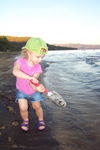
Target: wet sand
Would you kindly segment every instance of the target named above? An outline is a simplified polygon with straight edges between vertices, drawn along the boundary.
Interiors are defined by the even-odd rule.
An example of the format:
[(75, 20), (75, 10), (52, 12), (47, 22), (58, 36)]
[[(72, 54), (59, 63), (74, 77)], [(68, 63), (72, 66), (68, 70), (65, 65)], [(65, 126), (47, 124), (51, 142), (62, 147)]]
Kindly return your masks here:
[[(52, 120), (50, 114), (48, 113), (49, 111), (47, 106), (46, 103), (43, 103), (44, 115), (47, 126), (47, 128), (42, 132), (37, 131), (36, 128), (37, 119), (34, 112), (31, 107), (31, 105), (29, 108), (30, 126), (30, 129), (28, 133), (23, 133), (20, 129), (21, 117), (20, 119), (18, 104), (15, 103), (15, 78), (11, 73), (14, 61), (15, 56), (19, 54), (9, 54), (11, 53), (6, 54), (2, 53), (4, 54), (0, 54), (0, 149), (5, 150), (13, 150), (11, 149), (20, 150), (26, 149), (45, 150), (58, 150), (59, 148), (59, 142), (53, 137), (51, 132)], [(46, 63), (42, 64), (45, 71), (45, 64)]]

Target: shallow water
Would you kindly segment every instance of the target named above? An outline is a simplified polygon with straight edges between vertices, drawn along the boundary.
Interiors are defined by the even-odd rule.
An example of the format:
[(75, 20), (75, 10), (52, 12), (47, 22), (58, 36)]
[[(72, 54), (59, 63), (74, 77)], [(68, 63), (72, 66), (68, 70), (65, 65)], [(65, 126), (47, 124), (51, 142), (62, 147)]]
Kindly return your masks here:
[(68, 105), (65, 109), (59, 108), (53, 104), (49, 101), (46, 102), (45, 107), (48, 108), (48, 112), (49, 112), (51, 116), (53, 121), (48, 120), (48, 126), (49, 124), (52, 129), (52, 135), (59, 141), (61, 150), (99, 150), (100, 148), (100, 50), (77, 50), (73, 51), (50, 51), (49, 53), (44, 59), (48, 65), (50, 66), (46, 68), (45, 78), (44, 79), (46, 86), (49, 90), (54, 90), (61, 94), (65, 100), (66, 100)]

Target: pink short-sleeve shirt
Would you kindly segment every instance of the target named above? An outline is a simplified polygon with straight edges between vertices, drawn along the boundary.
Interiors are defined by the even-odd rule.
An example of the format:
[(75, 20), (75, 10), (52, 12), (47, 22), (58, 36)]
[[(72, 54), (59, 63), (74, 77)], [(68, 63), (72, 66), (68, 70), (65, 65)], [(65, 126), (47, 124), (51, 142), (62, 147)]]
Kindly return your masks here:
[[(22, 58), (19, 58), (15, 63), (19, 64), (20, 66), (20, 70), (25, 73), (31, 76), (37, 73), (42, 73), (42, 69), (40, 64), (36, 64), (32, 66), (29, 66), (26, 59)], [(35, 92), (31, 87), (29, 83), (30, 83), (30, 80), (25, 79), (17, 77), (16, 78), (16, 88), (23, 92), (24, 93), (30, 95), (34, 93)]]

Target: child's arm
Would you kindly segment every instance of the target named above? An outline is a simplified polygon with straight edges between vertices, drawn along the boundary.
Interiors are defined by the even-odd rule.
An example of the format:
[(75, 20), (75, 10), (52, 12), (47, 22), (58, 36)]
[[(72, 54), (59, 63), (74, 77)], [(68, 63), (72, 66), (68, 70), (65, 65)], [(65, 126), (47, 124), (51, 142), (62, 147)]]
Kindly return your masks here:
[(14, 76), (25, 79), (32, 80), (32, 81), (37, 83), (39, 81), (35, 78), (37, 77), (31, 76), (30, 76), (26, 74), (20, 70), (20, 65), (16, 63), (15, 64), (13, 68), (13, 72), (12, 72)]
[(38, 86), (33, 85), (30, 81), (30, 85), (33, 90), (39, 92), (43, 93), (45, 91), (45, 87), (41, 84)]
[[(45, 90), (45, 88), (41, 83), (38, 87), (34, 85), (30, 82), (30, 85), (34, 91), (40, 92), (44, 92)], [(41, 73), (35, 73), (33, 76), (37, 79), (38, 79)]]
[(36, 73), (32, 76), (35, 77), (37, 80), (39, 78), (40, 74), (41, 73)]

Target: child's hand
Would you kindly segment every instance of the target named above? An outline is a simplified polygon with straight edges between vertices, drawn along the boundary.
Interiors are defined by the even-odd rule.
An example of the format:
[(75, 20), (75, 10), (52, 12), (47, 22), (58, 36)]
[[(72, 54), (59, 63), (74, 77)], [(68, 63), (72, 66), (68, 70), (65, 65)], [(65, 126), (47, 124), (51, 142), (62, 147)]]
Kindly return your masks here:
[(43, 93), (45, 91), (45, 87), (41, 84), (37, 87), (36, 86), (36, 91), (39, 92)]
[(35, 83), (36, 83), (40, 82), (34, 77), (32, 77), (31, 81)]

